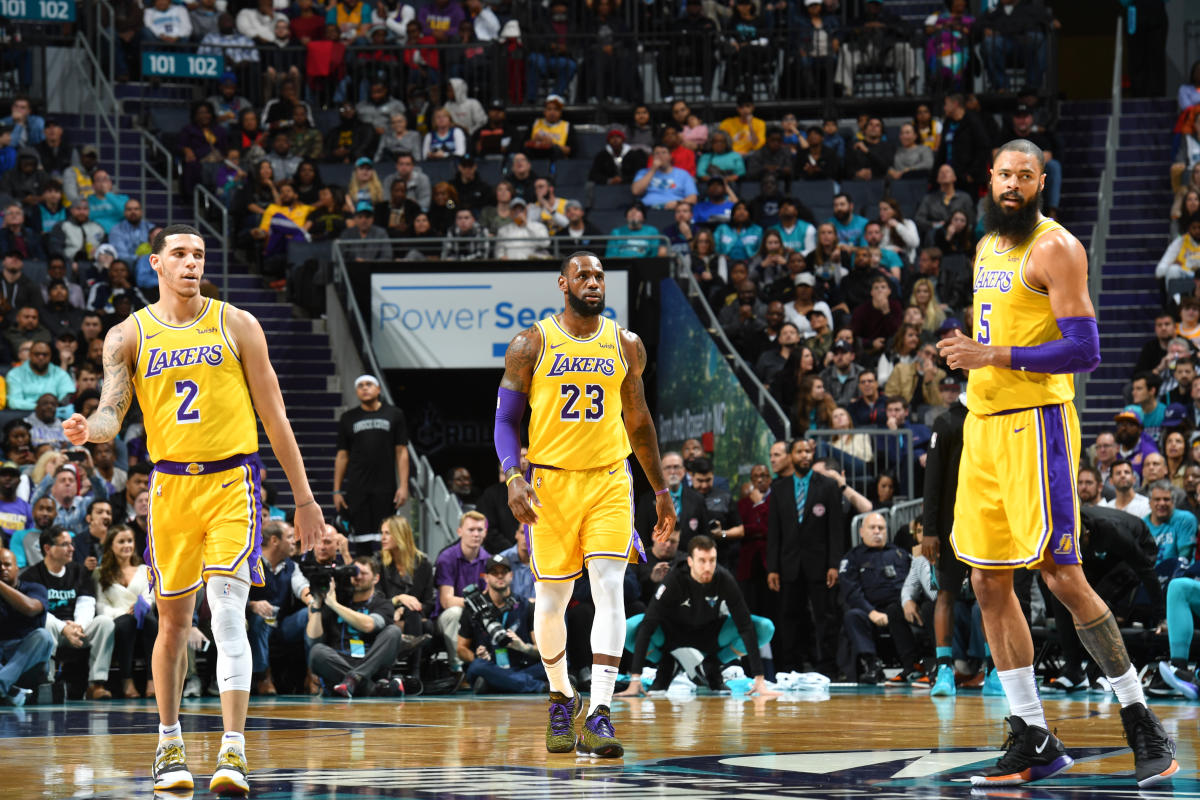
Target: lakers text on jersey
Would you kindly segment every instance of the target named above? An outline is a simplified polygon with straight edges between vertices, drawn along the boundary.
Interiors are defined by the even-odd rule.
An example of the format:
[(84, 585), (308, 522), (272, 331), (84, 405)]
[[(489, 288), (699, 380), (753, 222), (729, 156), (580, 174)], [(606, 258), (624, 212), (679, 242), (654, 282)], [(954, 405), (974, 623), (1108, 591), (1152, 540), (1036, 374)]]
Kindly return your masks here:
[(629, 560), (644, 557), (641, 542), (634, 529), (632, 475), (626, 458), (632, 452), (622, 418), (621, 387), (628, 371), (617, 323), (602, 316), (599, 330), (590, 339), (577, 339), (565, 331), (554, 316), (536, 323), (542, 337), (542, 349), (533, 372), (529, 396), (531, 411), (528, 458), (532, 466), (528, 478), (540, 502), (538, 523), (527, 527), (533, 573), (538, 580), (571, 580), (579, 576), (591, 558)]
[(239, 354), (226, 326), (227, 304), (209, 299), (196, 318), (186, 325), (171, 325), (157, 318), (149, 306), (132, 315), (140, 335), (132, 382), (143, 414), (148, 451), (156, 466), (151, 476), (149, 534), (146, 558), (158, 596), (182, 596), (198, 590), (210, 574), (236, 574), (244, 563), (249, 565), (252, 582), (261, 586), (260, 562), (262, 501), (257, 454), (258, 442), (255, 415)]
[[(951, 542), (959, 559), (975, 567), (995, 569), (1037, 565), (1046, 555), (1063, 564), (1080, 564), (1075, 538), (1080, 527), (1078, 498), (1075, 488), (1080, 443), (1079, 420), (1073, 404), (1074, 386), (1071, 374), (1046, 374), (986, 366), (969, 372), (967, 396), (968, 414), (964, 424), (963, 445)], [(1031, 347), (1061, 338), (1047, 292), (1031, 284), (1025, 272), (1036, 240), (1063, 227), (1054, 221), (1043, 218), (1025, 240), (1004, 252), (997, 249), (995, 233), (985, 238), (978, 249), (973, 273), (975, 340), (989, 346)]]

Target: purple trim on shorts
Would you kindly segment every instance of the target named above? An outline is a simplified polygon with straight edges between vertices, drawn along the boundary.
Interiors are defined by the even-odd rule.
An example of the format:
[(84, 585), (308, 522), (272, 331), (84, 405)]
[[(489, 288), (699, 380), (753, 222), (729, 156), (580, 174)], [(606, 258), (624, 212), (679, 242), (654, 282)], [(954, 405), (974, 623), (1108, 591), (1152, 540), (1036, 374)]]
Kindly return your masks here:
[(206, 565), (202, 572), (206, 577), (212, 574), (236, 575), (243, 561), (248, 561), (251, 584), (262, 587), (265, 583), (261, 568), (262, 518), (260, 474), (256, 464), (249, 462), (243, 465), (244, 472), (242, 486), (246, 488), (249, 521), (247, 532), (247, 544), (235, 559), (231, 565), (210, 567)]
[(255, 454), (238, 454), (224, 459), (213, 461), (181, 462), (161, 460), (155, 463), (154, 469), (165, 474), (184, 476), (190, 476), (207, 475), (229, 470), (256, 462)]
[(1042, 429), (1044, 453), (1039, 452), (1039, 459), (1042, 463), (1043, 510), (1046, 515), (1049, 538), (1049, 554), (1057, 564), (1080, 564), (1076, 535), (1076, 516), (1075, 495), (1076, 465), (1068, 446), (1069, 438), (1063, 405), (1039, 407), (1038, 414)]

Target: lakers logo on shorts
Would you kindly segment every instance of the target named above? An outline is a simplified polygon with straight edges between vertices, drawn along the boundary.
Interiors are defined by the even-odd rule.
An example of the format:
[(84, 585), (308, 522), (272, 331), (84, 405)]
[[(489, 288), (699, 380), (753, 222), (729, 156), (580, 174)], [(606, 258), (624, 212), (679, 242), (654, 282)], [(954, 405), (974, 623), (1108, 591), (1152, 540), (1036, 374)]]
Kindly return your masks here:
[(190, 463), (186, 468), (187, 473), (193, 475), (197, 475), (201, 473), (204, 469), (204, 465), (197, 463)]
[(1073, 550), (1073, 535), (1069, 534), (1065, 534), (1060, 537), (1058, 546), (1054, 551), (1055, 554), (1060, 555), (1070, 555)]

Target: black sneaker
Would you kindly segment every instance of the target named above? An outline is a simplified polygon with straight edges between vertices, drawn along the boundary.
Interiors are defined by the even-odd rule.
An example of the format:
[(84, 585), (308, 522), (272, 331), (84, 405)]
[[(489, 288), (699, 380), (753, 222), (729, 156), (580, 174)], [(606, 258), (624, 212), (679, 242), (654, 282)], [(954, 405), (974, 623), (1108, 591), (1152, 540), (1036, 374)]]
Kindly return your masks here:
[(1149, 680), (1145, 686), (1145, 693), (1155, 697), (1166, 697), (1177, 696), (1181, 693), (1165, 680), (1160, 670), (1154, 670), (1150, 672)]
[(655, 677), (647, 691), (661, 691), (665, 692), (670, 686), (676, 674), (678, 667), (677, 663), (673, 657), (668, 656), (664, 656), (657, 668)]
[(972, 786), (1013, 786), (1051, 777), (1070, 768), (1074, 762), (1056, 736), (1042, 728), (1030, 726), (1020, 717), (1014, 716), (1006, 718), (1011, 731), (1003, 747), (1005, 753), (994, 766), (988, 767), (970, 777)]
[(706, 688), (713, 693), (729, 693), (729, 688), (723, 680), (723, 672), (720, 663), (715, 660), (706, 660), (700, 665), (697, 676), (702, 682), (698, 688)]
[(1158, 665), (1158, 674), (1164, 682), (1181, 693), (1189, 700), (1194, 701), (1200, 696), (1200, 682), (1192, 671), (1185, 668), (1173, 668), (1169, 662), (1160, 661)]
[(1078, 673), (1072, 674), (1065, 671), (1048, 682), (1047, 688), (1057, 691), (1068, 693), (1078, 692), (1087, 688), (1087, 679), (1081, 669)]
[(877, 685), (884, 682), (885, 678), (882, 662), (876, 657), (869, 657), (864, 660), (864, 668), (858, 675), (858, 684)]
[(1140, 703), (1136, 703), (1120, 710), (1127, 741), (1135, 757), (1135, 777), (1140, 788), (1147, 788), (1172, 777), (1180, 769), (1174, 757), (1176, 749), (1174, 741), (1169, 737), (1156, 716), (1148, 707)]

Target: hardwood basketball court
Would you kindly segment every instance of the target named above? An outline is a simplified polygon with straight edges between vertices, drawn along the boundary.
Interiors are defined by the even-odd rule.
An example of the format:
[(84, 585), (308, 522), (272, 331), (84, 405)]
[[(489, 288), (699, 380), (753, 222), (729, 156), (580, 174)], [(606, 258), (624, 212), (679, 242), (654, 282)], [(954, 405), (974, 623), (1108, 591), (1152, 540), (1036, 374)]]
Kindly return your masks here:
[[(544, 751), (545, 698), (465, 695), (407, 700), (254, 699), (246, 734), (253, 797), (320, 800), (324, 798), (576, 800), (599, 798), (718, 800), (788, 798), (963, 798), (973, 793), (961, 779), (970, 765), (994, 759), (1005, 735), (1006, 700), (961, 692), (957, 698), (933, 698), (909, 689), (834, 688), (830, 694), (794, 694), (770, 700), (741, 697), (654, 697), (615, 702), (613, 720), (627, 750), (624, 760), (589, 760)], [(149, 700), (70, 704), (0, 711), (0, 757), (5, 779), (0, 800), (35, 798), (124, 798), (153, 796), (149, 768), (157, 738), (157, 713)], [(1174, 781), (1141, 793), (1132, 779), (1132, 757), (1124, 742), (1117, 703), (1111, 695), (1084, 693), (1067, 699), (1045, 698), (1047, 718), (1078, 762), (1071, 771), (1048, 781), (988, 793), (1007, 798), (1200, 797), (1196, 771), (1198, 705), (1180, 701), (1151, 702), (1177, 743), (1181, 771)], [(185, 701), (182, 719), (189, 763), (197, 779), (196, 796), (204, 796), (222, 730), (216, 698)]]

